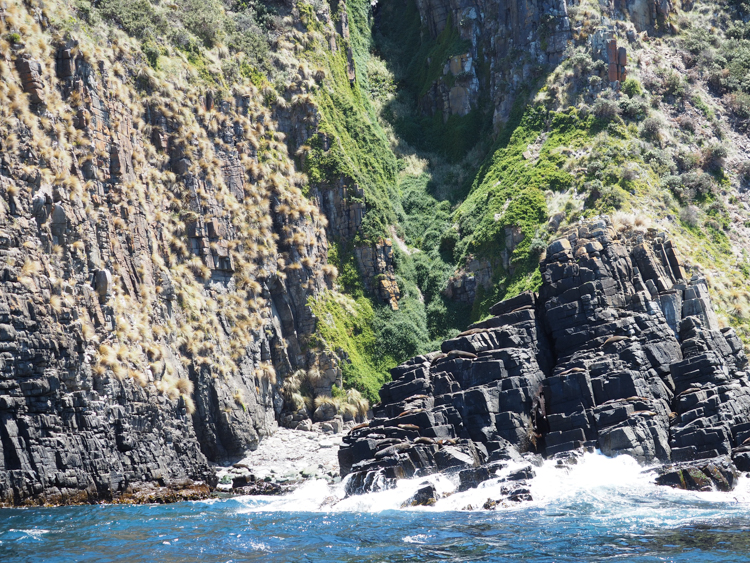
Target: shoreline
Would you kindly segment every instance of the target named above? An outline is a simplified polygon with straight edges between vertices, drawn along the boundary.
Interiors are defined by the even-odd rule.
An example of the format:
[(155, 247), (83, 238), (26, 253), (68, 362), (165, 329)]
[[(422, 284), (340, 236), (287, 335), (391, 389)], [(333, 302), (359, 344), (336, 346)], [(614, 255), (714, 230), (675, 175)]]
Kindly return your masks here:
[(0, 509), (27, 508), (51, 508), (67, 506), (100, 505), (170, 504), (180, 502), (260, 494), (281, 495), (292, 491), (307, 481), (313, 479), (324, 479), (331, 483), (340, 482), (338, 452), (343, 437), (355, 423), (346, 423), (339, 433), (323, 432), (321, 423), (314, 423), (310, 431), (291, 429), (279, 426), (273, 435), (263, 438), (257, 449), (249, 452), (239, 461), (229, 465), (212, 464), (215, 486), (211, 487), (207, 482), (189, 480), (162, 485), (147, 482), (130, 485), (129, 490), (109, 498), (99, 498), (96, 493), (89, 490), (82, 490), (53, 499), (46, 497), (29, 498), (18, 504), (0, 503)]

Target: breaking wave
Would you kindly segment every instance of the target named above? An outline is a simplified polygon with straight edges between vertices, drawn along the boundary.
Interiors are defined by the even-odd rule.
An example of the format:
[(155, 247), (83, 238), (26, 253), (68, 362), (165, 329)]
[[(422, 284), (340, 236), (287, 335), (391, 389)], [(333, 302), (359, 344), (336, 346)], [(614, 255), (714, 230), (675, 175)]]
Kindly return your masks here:
[[(654, 472), (640, 465), (630, 456), (610, 458), (598, 453), (583, 454), (574, 465), (560, 465), (553, 460), (545, 460), (541, 467), (534, 467), (535, 477), (527, 481), (532, 500), (519, 502), (504, 500), (496, 507), (496, 511), (515, 511), (532, 509), (585, 511), (587, 515), (626, 520), (632, 518), (656, 522), (678, 524), (682, 521), (702, 516), (710, 517), (713, 511), (720, 511), (725, 515), (727, 510), (744, 512), (750, 510), (750, 479), (743, 476), (734, 492), (711, 491), (707, 492), (684, 491), (656, 485)], [(470, 490), (458, 492), (458, 475), (432, 475), (426, 477), (400, 480), (393, 489), (346, 497), (344, 483), (331, 486), (323, 480), (311, 481), (284, 497), (239, 497), (245, 511), (374, 512), (402, 509), (432, 512), (472, 510), (480, 510), (488, 500), (503, 498), (499, 489), (508, 483), (503, 478), (529, 464), (525, 461), (510, 463), (493, 478)], [(425, 484), (432, 484), (440, 497), (433, 505), (412, 507), (404, 505)]]

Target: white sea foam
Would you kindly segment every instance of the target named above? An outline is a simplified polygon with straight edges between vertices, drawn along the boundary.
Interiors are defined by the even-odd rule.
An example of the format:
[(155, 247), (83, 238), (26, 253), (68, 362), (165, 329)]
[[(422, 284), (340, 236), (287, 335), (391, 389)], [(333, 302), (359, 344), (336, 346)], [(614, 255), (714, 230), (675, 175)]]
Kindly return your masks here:
[(43, 535), (50, 533), (50, 530), (44, 529), (38, 529), (10, 529), (7, 531), (23, 534), (33, 539), (37, 540), (41, 540)]
[(429, 538), (426, 534), (419, 534), (412, 536), (406, 536), (401, 540), (405, 543), (420, 544), (425, 544)]
[[(717, 491), (705, 492), (683, 491), (655, 485), (655, 475), (628, 456), (609, 458), (598, 453), (584, 455), (575, 465), (558, 467), (554, 461), (545, 461), (542, 467), (533, 467), (537, 475), (527, 483), (533, 500), (529, 502), (503, 501), (496, 509), (501, 511), (535, 508), (584, 510), (595, 518), (628, 520), (633, 518), (651, 520), (655, 523), (679, 525), (681, 519), (694, 519), (697, 513), (709, 516), (713, 510), (724, 511), (733, 507), (743, 511), (750, 510), (750, 479), (742, 477), (736, 490), (726, 493)], [(488, 499), (497, 500), (502, 498), (500, 487), (518, 484), (502, 482), (503, 477), (528, 463), (511, 463), (494, 478), (481, 484), (476, 488), (458, 493), (458, 475), (436, 475), (398, 481), (394, 489), (346, 497), (343, 483), (331, 487), (323, 480), (311, 481), (284, 497), (242, 497), (238, 499), (243, 505), (242, 511), (377, 512), (400, 509), (426, 482), (434, 485), (441, 498), (432, 506), (407, 508), (411, 510), (434, 511), (480, 510)], [(410, 537), (402, 541), (420, 541)]]

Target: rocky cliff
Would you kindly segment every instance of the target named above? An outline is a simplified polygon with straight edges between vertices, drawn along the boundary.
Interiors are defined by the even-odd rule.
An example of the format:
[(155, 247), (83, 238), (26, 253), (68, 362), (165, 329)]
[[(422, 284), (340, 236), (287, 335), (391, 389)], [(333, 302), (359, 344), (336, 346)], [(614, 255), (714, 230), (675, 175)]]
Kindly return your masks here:
[[(274, 429), (285, 403), (279, 391), (286, 378), (299, 370), (333, 375), (326, 389), (339, 377), (336, 355), (309, 344), (316, 322), (307, 300), (328, 287), (336, 270), (326, 269), (326, 219), (300, 191), (303, 178), (295, 172), (273, 114), (260, 92), (249, 83), (221, 89), (208, 87), (189, 64), (163, 72), (150, 67), (137, 42), (110, 27), (81, 27), (64, 3), (29, 2), (0, 7), (0, 161), (0, 348), (0, 504), (76, 502), (124, 498), (148, 485), (174, 490), (197, 485), (197, 494), (206, 494), (212, 473), (208, 462), (238, 458)], [(291, 79), (290, 87), (304, 92), (312, 79), (304, 73)]]
[[(442, 355), (421, 356), (394, 371), (374, 423), (353, 433), (341, 463), (358, 474), (352, 483), (395, 477), (413, 472), (401, 451), (416, 455), (414, 466), (441, 467), (529, 449), (555, 455), (583, 443), (649, 460), (686, 459), (730, 452), (741, 459), (744, 355), (731, 326), (747, 341), (750, 214), (747, 75), (750, 28), (730, 8), (647, 1), (605, 3), (428, 2), (307, 2), (19, 0), (0, 4), (0, 436), (0, 502), (7, 504), (125, 499), (146, 490), (166, 498), (179, 489), (205, 495), (211, 462), (235, 461), (281, 424), (309, 427), (309, 418), (363, 416), (367, 397), (375, 398), (391, 367), (449, 337)], [(455, 336), (501, 297), (525, 295), (492, 309), (497, 316)], [(607, 213), (614, 223), (581, 226), (580, 220)]]
[[(478, 107), (482, 95), (488, 100), (493, 112), (492, 120), (495, 127), (508, 120), (517, 94), (527, 89), (547, 71), (560, 63), (571, 44), (586, 44), (607, 66), (609, 82), (626, 80), (627, 48), (608, 50), (607, 43), (621, 33), (632, 40), (643, 32), (647, 36), (666, 24), (676, 7), (669, 1), (639, 0), (601, 3), (596, 7), (577, 1), (516, 2), (501, 0), (478, 2), (471, 0), (416, 0), (423, 29), (434, 39), (455, 33), (466, 51), (453, 53), (447, 60), (439, 61), (440, 71), (420, 100), (420, 109), (430, 114), (441, 112), (445, 120), (451, 115), (464, 116)], [(598, 9), (600, 20), (594, 22), (570, 16), (569, 7), (578, 15), (583, 11), (589, 19)]]
[(740, 468), (749, 469), (745, 443), (750, 431), (750, 381), (745, 370), (748, 362), (734, 329), (718, 327), (703, 277), (685, 274), (669, 239), (655, 230), (616, 230), (606, 218), (572, 227), (549, 245), (540, 266), (543, 280), (539, 293), (524, 293), (493, 306), (491, 318), (475, 324), (459, 336), (442, 344), (441, 351), (415, 358), (392, 370), (393, 381), (381, 389), (382, 403), (374, 408), (375, 419), (348, 434), (348, 446), (340, 450), (342, 475), (351, 474), (347, 489), (352, 492), (390, 487), (398, 479), (443, 470), (461, 470), (462, 484), (477, 481), (477, 466), (492, 468), (524, 451), (554, 457), (579, 448), (598, 447), (605, 455), (631, 455), (643, 463), (698, 460), (732, 455)]

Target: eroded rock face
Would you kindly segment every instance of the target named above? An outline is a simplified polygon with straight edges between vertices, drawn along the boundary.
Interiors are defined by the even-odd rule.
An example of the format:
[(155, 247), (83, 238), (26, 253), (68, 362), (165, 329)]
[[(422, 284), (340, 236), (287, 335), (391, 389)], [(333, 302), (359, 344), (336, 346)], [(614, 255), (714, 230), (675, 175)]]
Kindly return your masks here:
[[(454, 339), (442, 343), (442, 352), (418, 357), (392, 370), (393, 381), (381, 389), (382, 403), (374, 408), (375, 420), (350, 434), (340, 453), (342, 475), (352, 472), (350, 492), (391, 486), (396, 478), (462, 468), (462, 482), (481, 482), (487, 471), (468, 468), (534, 451), (551, 457), (584, 447), (596, 447), (609, 456), (627, 454), (643, 462), (707, 459), (733, 454), (744, 464), (750, 428), (750, 383), (744, 370), (748, 363), (737, 335), (729, 328), (719, 330), (703, 277), (685, 276), (670, 242), (662, 235), (617, 234), (606, 219), (576, 226), (550, 244), (540, 265), (543, 281), (539, 294), (526, 293), (494, 305), (491, 318), (476, 324)], [(440, 462), (447, 454), (458, 460), (452, 465)]]
[[(566, 46), (574, 36), (567, 8), (577, 4), (563, 0), (548, 0), (537, 2), (498, 0), (479, 2), (475, 0), (417, 0), (421, 23), (435, 39), (449, 26), (468, 44), (467, 52), (455, 55), (444, 61), (441, 76), (433, 82), (419, 100), (420, 111), (429, 115), (441, 113), (446, 120), (450, 115), (462, 116), (477, 108), (482, 95), (488, 96), (494, 110), (493, 121), (496, 126), (508, 119), (514, 99), (540, 66), (555, 65), (562, 60)], [(652, 32), (664, 23), (674, 10), (670, 0), (627, 0), (620, 2), (598, 3), (604, 19), (627, 20), (637, 32)], [(608, 65), (609, 82), (624, 81), (627, 76), (627, 49), (614, 43), (609, 24), (603, 21), (597, 37), (591, 39), (592, 47)]]
[[(337, 375), (337, 358), (331, 353), (323, 363), (305, 345), (317, 323), (307, 300), (327, 286), (322, 269), (329, 246), (321, 214), (301, 194), (297, 200), (282, 182), (260, 185), (255, 137), (275, 125), (252, 92), (237, 90), (219, 101), (211, 93), (175, 92), (202, 102), (197, 104), (160, 97), (156, 82), (148, 86), (149, 98), (130, 73), (109, 73), (107, 64), (69, 38), (48, 52), (49, 60), (37, 60), (16, 49), (3, 54), (9, 79), (23, 88), (31, 119), (43, 116), (58, 125), (71, 117), (67, 134), (55, 141), (55, 158), (40, 150), (33, 131), (19, 121), (13, 132), (15, 149), (3, 141), (0, 152), (0, 505), (111, 500), (147, 490), (161, 498), (179, 498), (174, 491), (192, 489), (205, 497), (213, 474), (208, 462), (239, 458), (277, 427), (276, 418), (284, 407), (279, 390), (286, 376), (299, 369), (322, 368)], [(252, 325), (229, 367), (218, 362), (231, 356), (228, 344), (237, 339), (238, 323), (224, 310), (206, 308), (203, 304), (225, 302), (234, 298), (234, 309), (248, 311), (241, 323)], [(188, 325), (205, 333), (207, 349), (178, 336)], [(191, 264), (194, 271), (180, 281), (178, 265)], [(165, 228), (169, 215), (179, 215), (179, 229)], [(170, 197), (162, 189), (164, 177), (173, 179)], [(289, 204), (304, 205), (304, 212), (289, 213)], [(190, 284), (195, 303), (186, 302), (186, 286)], [(178, 117), (173, 110), (181, 102), (187, 113)], [(142, 64), (123, 55), (122, 64)], [(107, 348), (114, 357), (99, 363)], [(201, 148), (185, 139), (201, 137)], [(284, 273), (284, 263), (299, 266)], [(290, 115), (290, 127), (302, 119)], [(245, 257), (244, 273), (237, 256)], [(246, 208), (261, 210), (251, 217)]]
[[(420, 110), (430, 115), (441, 112), (445, 120), (451, 115), (465, 115), (477, 107), (481, 89), (489, 86), (488, 93), (495, 109), (495, 121), (499, 123), (508, 118), (515, 94), (522, 81), (530, 76), (535, 66), (559, 62), (571, 33), (565, 0), (549, 0), (542, 2), (516, 2), (501, 0), (478, 2), (471, 0), (418, 0), (417, 5), (422, 23), (433, 38), (441, 34), (447, 25), (453, 26), (461, 39), (471, 45), (466, 53), (458, 54), (445, 61), (441, 77), (435, 81), (419, 101)], [(500, 64), (506, 57), (519, 52), (525, 53), (525, 64), (517, 65)], [(482, 75), (482, 66), (489, 70), (489, 75)]]

